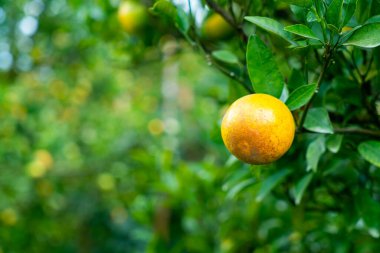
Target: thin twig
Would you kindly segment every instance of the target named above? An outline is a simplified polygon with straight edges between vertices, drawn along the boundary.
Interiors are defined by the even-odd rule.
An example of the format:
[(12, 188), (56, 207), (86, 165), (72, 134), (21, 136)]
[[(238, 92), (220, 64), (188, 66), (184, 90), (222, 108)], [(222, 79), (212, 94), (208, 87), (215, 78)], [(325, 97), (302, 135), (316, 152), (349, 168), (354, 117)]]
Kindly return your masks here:
[[(228, 77), (236, 81), (243, 86), (246, 91), (250, 93), (254, 93), (254, 91), (250, 83), (247, 83), (244, 78), (241, 78), (233, 73), (232, 75), (230, 70), (229, 71), (220, 65), (213, 59), (211, 55), (211, 51), (205, 46), (199, 38), (195, 35), (193, 39), (195, 40), (193, 42), (190, 38), (185, 36), (185, 38), (189, 41), (191, 45), (196, 46), (200, 49), (205, 56), (208, 62), (209, 62), (215, 66), (219, 71)], [(193, 18), (193, 14), (191, 9), (190, 0), (188, 0), (188, 3), (190, 11), (191, 19), (194, 20)], [(192, 27), (191, 25), (191, 29), (194, 29), (194, 23)]]
[[(360, 135), (366, 135), (374, 137), (380, 137), (380, 131), (373, 130), (360, 128), (356, 128), (350, 127), (352, 128), (334, 128), (333, 131), (334, 133), (339, 134), (343, 134)], [(297, 132), (298, 134), (307, 133), (317, 133), (306, 129), (302, 129)]]
[(231, 72), (227, 70), (223, 67), (221, 66), (212, 58), (211, 53), (203, 43), (197, 38), (196, 43), (200, 49), (205, 55), (207, 59), (207, 61), (214, 65), (215, 67), (225, 75), (228, 77), (233, 79), (243, 86), (244, 89), (251, 94), (255, 92), (254, 91), (251, 84), (246, 82), (244, 79), (245, 78), (241, 78), (236, 75), (235, 74), (231, 75)]
[(380, 137), (380, 131), (371, 130), (367, 129), (357, 128), (335, 128), (334, 131), (335, 133), (350, 134), (359, 134), (368, 135), (376, 137)]
[(316, 91), (313, 95), (309, 102), (307, 104), (303, 113), (302, 114), (300, 122), (298, 126), (299, 129), (302, 129), (303, 125), (307, 115), (308, 111), (310, 108), (312, 103), (315, 98), (321, 84), (326, 71), (329, 65), (331, 58), (331, 54), (330, 47), (331, 46), (327, 45), (324, 54), (324, 63), (321, 72), (317, 81), (317, 87)]

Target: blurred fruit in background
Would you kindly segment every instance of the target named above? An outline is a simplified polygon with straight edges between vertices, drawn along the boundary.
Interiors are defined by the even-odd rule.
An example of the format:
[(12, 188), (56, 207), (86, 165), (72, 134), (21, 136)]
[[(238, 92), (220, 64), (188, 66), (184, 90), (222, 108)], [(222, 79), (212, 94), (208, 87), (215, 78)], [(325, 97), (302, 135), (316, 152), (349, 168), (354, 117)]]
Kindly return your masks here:
[(234, 31), (232, 27), (220, 14), (214, 13), (207, 17), (203, 24), (202, 29), (202, 35), (205, 39), (214, 40), (226, 39), (232, 35)]
[(131, 0), (121, 1), (118, 11), (118, 19), (120, 23), (123, 28), (127, 33), (134, 34), (141, 30), (147, 23), (148, 16), (146, 7), (138, 2), (138, 1)]

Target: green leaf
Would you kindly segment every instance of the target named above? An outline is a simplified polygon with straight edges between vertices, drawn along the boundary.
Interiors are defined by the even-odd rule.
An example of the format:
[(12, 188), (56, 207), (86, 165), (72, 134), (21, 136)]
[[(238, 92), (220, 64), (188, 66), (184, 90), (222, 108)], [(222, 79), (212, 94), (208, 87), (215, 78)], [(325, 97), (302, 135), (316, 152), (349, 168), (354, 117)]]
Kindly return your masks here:
[(277, 65), (270, 50), (266, 46), (259, 38), (257, 35), (252, 35), (249, 39), (247, 50), (247, 62), (248, 72), (253, 85), (254, 89), (256, 93), (263, 93), (272, 95), (278, 98), (280, 98), (284, 86), (283, 79)]
[(295, 110), (301, 107), (307, 103), (311, 98), (316, 90), (317, 86), (316, 84), (308, 84), (310, 85), (305, 85), (301, 86), (292, 92), (286, 102), (286, 104), (291, 111)]
[(365, 48), (372, 48), (376, 47), (380, 45), (380, 23), (371, 23), (366, 25), (362, 26), (354, 31), (351, 35), (345, 42), (343, 45), (351, 45), (360, 47)]
[(327, 26), (330, 30), (335, 32), (336, 33), (340, 32), (339, 31), (339, 28), (331, 24), (328, 24)]
[(282, 2), (289, 3), (287, 4), (295, 5), (303, 7), (308, 7), (312, 5), (312, 0), (279, 0)]
[(374, 16), (368, 19), (365, 23), (366, 24), (376, 23), (380, 23), (380, 15), (375, 15), (377, 16)]
[(358, 150), (361, 156), (367, 161), (378, 167), (380, 167), (380, 142), (378, 141), (365, 141), (367, 142), (363, 142), (358, 146)]
[(189, 30), (190, 26), (190, 24), (188, 16), (182, 9), (176, 7), (174, 4), (167, 0), (159, 0), (154, 4), (152, 8), (150, 8), (151, 12), (154, 14), (166, 17), (172, 20), (176, 26), (181, 32), (185, 34)]
[(312, 30), (308, 27), (302, 24), (295, 24), (297, 25), (293, 25), (285, 27), (284, 30), (294, 34), (296, 34), (303, 37), (312, 39), (319, 40), (319, 39)]
[(328, 7), (326, 14), (326, 18), (328, 23), (333, 25), (338, 28), (340, 27), (342, 15), (343, 3), (345, 1), (341, 0), (333, 0), (329, 6)]
[(292, 44), (294, 44), (293, 40), (292, 39), (292, 35), (284, 30), (284, 26), (282, 24), (275, 20), (270, 18), (257, 16), (249, 16), (244, 18), (246, 19), (246, 20), (258, 26), (263, 29), (281, 37), (287, 41)]
[(325, 1), (321, 1), (317, 0), (319, 1), (314, 1), (314, 7), (316, 8), (311, 8), (311, 10), (315, 12), (315, 14), (317, 17), (318, 22), (321, 22), (323, 18), (324, 20), (325, 18), (325, 13), (327, 12), (326, 7)]
[(344, 2), (343, 7), (343, 22), (341, 25), (341, 27), (345, 26), (351, 19), (354, 14), (356, 9), (357, 3), (358, 0), (348, 0)]
[(294, 188), (295, 201), (296, 205), (300, 204), (301, 201), (304, 193), (306, 189), (310, 183), (313, 177), (313, 173), (310, 173), (305, 176), (298, 182), (297, 183)]
[(323, 47), (323, 42), (322, 42), (318, 40), (312, 40), (304, 39), (306, 40), (301, 40), (297, 41), (297, 45), (290, 45), (289, 48), (296, 49), (300, 49), (309, 48), (318, 49)]
[(261, 201), (269, 194), (272, 189), (276, 186), (290, 174), (291, 170), (287, 169), (283, 169), (265, 179), (262, 183), (259, 191), (257, 196), (256, 197), (256, 201)]
[(376, 229), (378, 233), (380, 229), (380, 204), (371, 197), (368, 191), (364, 190), (360, 190), (355, 196), (355, 205), (360, 216), (363, 220), (365, 224), (368, 228)]
[(238, 164), (234, 165), (238, 168), (234, 168), (233, 173), (231, 173), (228, 175), (227, 176), (225, 182), (222, 186), (222, 190), (227, 192), (231, 190), (233, 187), (241, 181), (246, 180), (244, 179), (252, 178), (250, 170), (249, 170), (248, 166), (244, 165), (242, 166)]
[(237, 184), (229, 190), (226, 196), (227, 199), (232, 199), (239, 193), (248, 187), (256, 183), (256, 179), (255, 178), (251, 178), (242, 181)]
[(289, 78), (287, 86), (288, 86), (289, 90), (293, 90), (305, 84), (306, 82), (302, 72), (301, 71), (296, 69), (292, 69), (292, 71)]
[[(362, 23), (369, 18), (371, 10), (371, 3), (372, 1), (361, 0), (357, 2), (357, 7), (355, 15), (355, 18), (358, 23)], [(373, 1), (375, 2), (377, 1)]]
[(177, 15), (175, 19), (175, 23), (177, 28), (183, 33), (187, 33), (190, 27), (190, 22), (188, 16), (184, 10), (180, 8), (178, 8), (177, 11)]
[(323, 108), (313, 108), (309, 110), (305, 120), (304, 127), (309, 130), (314, 132), (323, 133), (328, 133), (332, 134), (333, 133), (333, 129), (327, 110)]
[(325, 137), (322, 135), (317, 138), (317, 139), (310, 143), (307, 149), (306, 155), (307, 167), (307, 171), (311, 170), (316, 171), (317, 171), (319, 159), (325, 151), (326, 150), (325, 145)]
[(326, 145), (328, 150), (333, 153), (337, 153), (339, 150), (340, 149), (343, 138), (343, 135), (335, 134), (330, 136), (329, 136), (326, 142)]
[(239, 62), (239, 60), (237, 56), (229, 51), (223, 50), (212, 51), (212, 56), (216, 59), (220, 61), (232, 64), (238, 64)]
[(234, 156), (232, 155), (231, 154), (225, 164), (225, 167), (230, 167), (237, 163), (238, 163), (239, 160)]

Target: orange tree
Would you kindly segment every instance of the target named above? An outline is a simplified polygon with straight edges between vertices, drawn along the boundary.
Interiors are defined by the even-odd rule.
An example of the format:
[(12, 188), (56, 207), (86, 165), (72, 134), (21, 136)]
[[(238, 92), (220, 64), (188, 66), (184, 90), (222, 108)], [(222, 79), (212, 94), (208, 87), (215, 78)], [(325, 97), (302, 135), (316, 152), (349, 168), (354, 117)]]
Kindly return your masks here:
[[(143, 24), (131, 32), (118, 22), (120, 1), (40, 0), (0, 0), (0, 252), (300, 252), (376, 252), (380, 250), (379, 157), (379, 65), (379, 1), (373, 0), (268, 0), (128, 1), (145, 8)], [(284, 112), (292, 111), (296, 129), (294, 141), (288, 152), (270, 165), (249, 165), (230, 155), (223, 142), (221, 131), (222, 117), (235, 100), (252, 93), (270, 94), (271, 98), (263, 100), (270, 109), (274, 96)], [(247, 116), (241, 139), (253, 140), (251, 132), (257, 134), (265, 142), (273, 133), (263, 125), (267, 138), (249, 127), (251, 118)], [(232, 129), (240, 128), (239, 122)]]
[[(262, 201), (272, 191), (276, 199), (286, 200), (295, 215), (292, 222), (294, 231), (288, 236), (279, 236), (278, 240), (284, 239), (282, 246), (274, 245), (267, 247), (268, 252), (281, 250), (343, 252), (353, 249), (358, 252), (367, 252), (379, 250), (380, 224), (379, 180), (380, 172), (380, 49), (380, 5), (379, 1), (350, 0), (346, 1), (340, 0), (229, 1), (203, 0), (202, 5), (210, 15), (220, 15), (235, 31), (231, 37), (214, 41), (201, 36), (203, 32), (198, 8), (192, 8), (190, 1), (183, 5), (176, 5), (166, 0), (159, 0), (152, 6), (152, 12), (172, 21), (192, 46), (205, 55), (208, 62), (231, 79), (232, 84), (243, 87), (247, 93), (262, 93), (271, 95), (283, 101), (292, 112), (296, 123), (296, 137), (291, 149), (283, 158), (271, 165), (250, 167), (253, 175), (237, 178), (241, 170), (237, 168), (233, 186), (229, 191), (251, 190), (247, 201)], [(241, 108), (233, 116), (228, 112), (228, 133), (224, 134), (227, 147), (243, 161), (252, 161), (256, 153), (267, 147), (261, 138), (269, 139), (275, 135), (278, 128), (260, 132), (260, 124), (268, 118), (258, 116), (254, 106), (239, 104)], [(262, 233), (283, 233), (284, 220), (277, 219), (276, 211), (267, 211), (273, 216)], [(290, 247), (296, 241), (303, 241), (307, 246), (303, 250)], [(219, 29), (226, 29), (221, 25), (216, 25), (209, 32), (211, 36)], [(274, 210), (277, 202), (267, 202)], [(206, 18), (206, 25), (211, 26)], [(250, 143), (257, 141), (256, 146)]]

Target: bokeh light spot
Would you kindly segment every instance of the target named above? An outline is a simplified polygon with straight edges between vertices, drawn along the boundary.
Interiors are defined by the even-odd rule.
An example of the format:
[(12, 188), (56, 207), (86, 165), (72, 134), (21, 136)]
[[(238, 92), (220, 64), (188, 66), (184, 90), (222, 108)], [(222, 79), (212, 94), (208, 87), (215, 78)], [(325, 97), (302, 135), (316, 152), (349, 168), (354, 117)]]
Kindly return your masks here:
[(32, 36), (37, 31), (38, 27), (38, 20), (34, 17), (30, 16), (26, 16), (21, 20), (19, 24), (19, 28), (22, 33), (27, 36)]
[(149, 121), (148, 125), (148, 129), (151, 134), (154, 135), (158, 135), (162, 134), (163, 130), (164, 130), (164, 126), (163, 122), (159, 119), (154, 119), (150, 121)]

